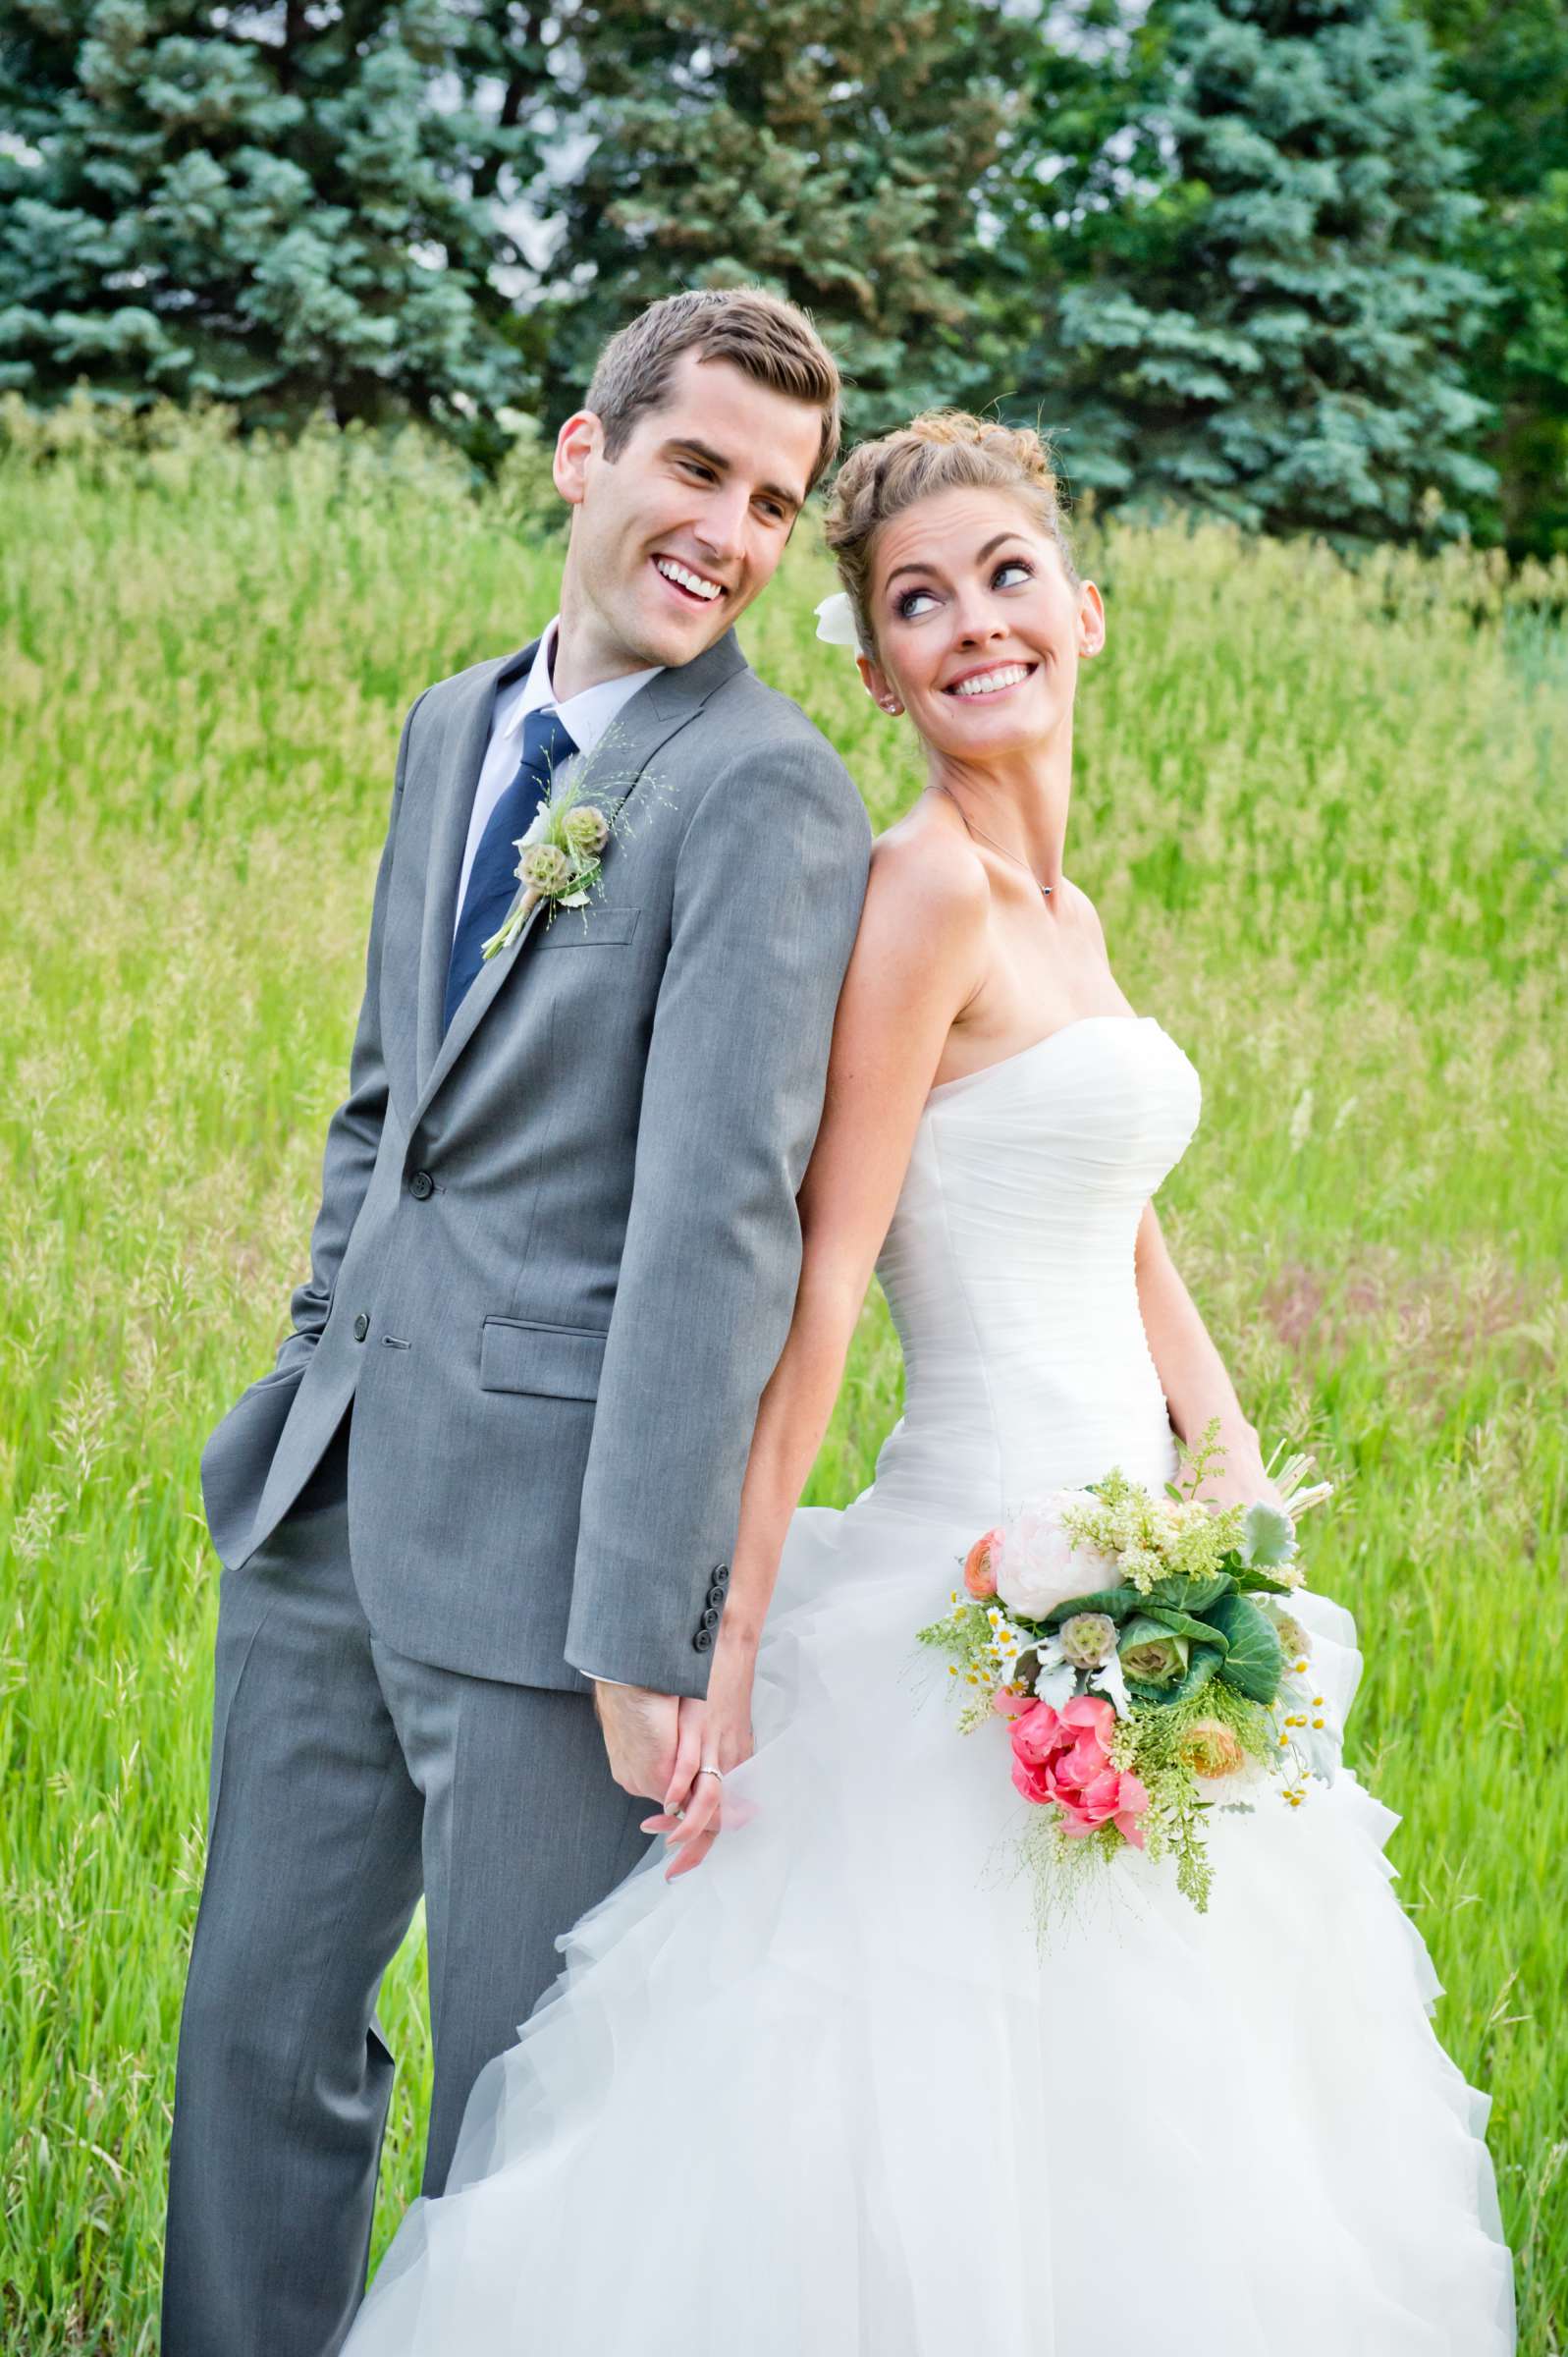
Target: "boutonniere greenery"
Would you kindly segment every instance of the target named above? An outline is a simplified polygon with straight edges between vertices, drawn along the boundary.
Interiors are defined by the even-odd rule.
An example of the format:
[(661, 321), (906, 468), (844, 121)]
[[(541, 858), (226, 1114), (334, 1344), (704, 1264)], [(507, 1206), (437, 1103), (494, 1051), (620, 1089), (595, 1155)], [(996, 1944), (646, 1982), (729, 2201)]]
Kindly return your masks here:
[(517, 936), (540, 900), (550, 902), (554, 908), (582, 908), (601, 876), (602, 855), (611, 834), (611, 820), (601, 807), (584, 799), (575, 785), (564, 787), (542, 805), (524, 836), (515, 840), (519, 857), (514, 873), (523, 889), (499, 930), (482, 946), (485, 960), (508, 948)]

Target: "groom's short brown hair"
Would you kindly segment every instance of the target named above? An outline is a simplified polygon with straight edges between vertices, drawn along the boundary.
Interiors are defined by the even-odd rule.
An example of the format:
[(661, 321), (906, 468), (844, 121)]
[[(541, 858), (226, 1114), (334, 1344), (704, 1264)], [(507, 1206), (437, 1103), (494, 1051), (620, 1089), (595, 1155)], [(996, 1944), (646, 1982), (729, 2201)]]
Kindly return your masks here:
[(822, 411), (822, 442), (807, 489), (814, 489), (837, 456), (840, 434), (840, 382), (837, 364), (806, 312), (760, 288), (686, 290), (655, 302), (610, 339), (599, 357), (584, 405), (603, 423), (605, 454), (613, 461), (621, 454), (639, 416), (662, 406), (676, 359), (687, 350), (699, 350), (703, 358), (727, 361), (777, 393)]

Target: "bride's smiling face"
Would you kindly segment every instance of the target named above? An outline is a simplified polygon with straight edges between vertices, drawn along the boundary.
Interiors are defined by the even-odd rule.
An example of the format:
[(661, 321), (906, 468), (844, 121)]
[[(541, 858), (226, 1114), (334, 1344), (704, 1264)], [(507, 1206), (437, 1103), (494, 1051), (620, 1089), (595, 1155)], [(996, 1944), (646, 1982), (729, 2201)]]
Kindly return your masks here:
[(1104, 608), (1096, 587), (1071, 578), (1055, 542), (1023, 499), (999, 488), (959, 488), (937, 493), (889, 520), (876, 537), (867, 614), (876, 639), (876, 656), (859, 658), (862, 678), (883, 708), (904, 708), (933, 753), (973, 767), (1047, 743), (1070, 718), (1079, 663), (1105, 644)]

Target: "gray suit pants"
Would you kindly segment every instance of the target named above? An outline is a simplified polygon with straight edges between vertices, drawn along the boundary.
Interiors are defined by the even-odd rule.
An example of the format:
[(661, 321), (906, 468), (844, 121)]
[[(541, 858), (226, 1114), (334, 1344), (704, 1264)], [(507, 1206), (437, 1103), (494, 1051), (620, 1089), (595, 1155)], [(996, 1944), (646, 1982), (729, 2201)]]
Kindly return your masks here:
[(646, 1854), (638, 1820), (652, 1807), (612, 1781), (588, 1696), (462, 1675), (403, 1657), (374, 1639), (359, 1605), (348, 1552), (347, 1415), (317, 1471), (268, 1541), (221, 1581), (207, 1857), (180, 2034), (163, 2302), (163, 2357), (326, 2357), (340, 2347), (363, 2292), (378, 2165), (394, 2064), (373, 2011), (382, 1975), (425, 1891), (435, 2081), (422, 2189), (443, 2189), (467, 2096), (483, 2063), (506, 2048), (561, 1965), (553, 1941)]

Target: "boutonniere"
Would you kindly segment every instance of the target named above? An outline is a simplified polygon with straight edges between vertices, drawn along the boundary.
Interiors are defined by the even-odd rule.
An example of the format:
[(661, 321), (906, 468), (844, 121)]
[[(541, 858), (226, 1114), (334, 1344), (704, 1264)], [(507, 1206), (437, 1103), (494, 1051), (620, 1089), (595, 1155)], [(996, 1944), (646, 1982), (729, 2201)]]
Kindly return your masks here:
[(578, 792), (569, 786), (542, 804), (528, 830), (514, 842), (520, 855), (514, 873), (524, 890), (499, 930), (481, 947), (484, 960), (512, 945), (539, 901), (549, 901), (555, 907), (577, 908), (586, 904), (590, 891), (600, 878), (603, 852), (612, 829), (604, 810), (582, 799)]

